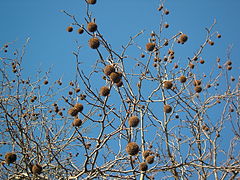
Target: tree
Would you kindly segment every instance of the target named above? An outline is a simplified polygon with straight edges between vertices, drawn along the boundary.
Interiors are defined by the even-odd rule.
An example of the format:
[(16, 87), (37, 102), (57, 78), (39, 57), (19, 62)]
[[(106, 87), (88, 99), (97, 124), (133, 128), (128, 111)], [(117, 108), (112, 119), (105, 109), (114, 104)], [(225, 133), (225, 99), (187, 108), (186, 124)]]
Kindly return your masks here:
[[(181, 50), (188, 43), (189, 37), (185, 32), (179, 32), (163, 37), (164, 32), (169, 26), (164, 19), (170, 12), (162, 1), (157, 9), (161, 15), (161, 22), (158, 30), (153, 30), (144, 43), (138, 39), (143, 37), (145, 31), (140, 31), (134, 36), (130, 38), (128, 43), (122, 46), (121, 53), (113, 48), (105, 37), (100, 31), (101, 25), (97, 23), (91, 7), (100, 2), (88, 0), (85, 4), (86, 8), (85, 22), (79, 22), (75, 16), (66, 11), (61, 11), (70, 18), (73, 23), (65, 29), (68, 33), (75, 31), (89, 39), (88, 46), (98, 57), (92, 66), (91, 70), (82, 68), (81, 61), (82, 48), (79, 44), (74, 52), (76, 72), (68, 86), (64, 85), (60, 76), (54, 83), (48, 80), (51, 74), (50, 70), (45, 73), (41, 71), (36, 72), (36, 79), (29, 77), (25, 78), (22, 73), (25, 69), (22, 65), (26, 45), (19, 51), (15, 51), (13, 55), (1, 56), (1, 98), (0, 102), (1, 112), (1, 144), (2, 160), (1, 173), (4, 179), (154, 179), (187, 179), (192, 178), (205, 179), (209, 178), (222, 179), (237, 179), (240, 168), (239, 161), (239, 138), (240, 134), (239, 123), (239, 78), (231, 77), (232, 62), (229, 49), (226, 59), (216, 58), (215, 68), (211, 70), (203, 68), (207, 60), (203, 59), (203, 53), (207, 46), (211, 46), (222, 36), (214, 28), (216, 20), (206, 30), (207, 36), (197, 51), (193, 52), (183, 61), (179, 62), (175, 60), (181, 54)], [(7, 43), (1, 49), (2, 53), (7, 53), (8, 49), (11, 44)], [(128, 50), (135, 47), (134, 53)]]

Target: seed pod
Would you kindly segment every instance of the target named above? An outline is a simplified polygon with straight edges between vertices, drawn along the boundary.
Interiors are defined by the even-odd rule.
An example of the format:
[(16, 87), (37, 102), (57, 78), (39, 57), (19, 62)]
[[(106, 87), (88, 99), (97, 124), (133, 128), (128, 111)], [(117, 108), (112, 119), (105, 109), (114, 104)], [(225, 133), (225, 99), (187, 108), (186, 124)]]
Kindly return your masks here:
[(32, 169), (32, 173), (35, 174), (40, 174), (41, 173), (43, 168), (42, 167), (41, 165), (37, 164), (35, 165), (33, 165), (31, 169)]
[(154, 162), (154, 158), (156, 157), (153, 156), (149, 156), (146, 158), (146, 162), (149, 164), (152, 164)]
[(121, 80), (117, 83), (116, 84), (117, 87), (121, 87), (123, 84), (122, 80)]
[(165, 81), (164, 84), (164, 88), (169, 89), (171, 89), (173, 85), (171, 81)]
[(179, 40), (180, 43), (183, 44), (188, 40), (188, 36), (185, 34), (181, 34), (178, 40)]
[(202, 87), (201, 86), (197, 86), (194, 88), (195, 92), (200, 93), (202, 91)]
[(5, 156), (5, 161), (9, 166), (10, 163), (14, 163), (16, 161), (17, 157), (18, 156), (14, 153), (10, 152), (11, 153), (7, 153)]
[(83, 105), (80, 103), (76, 104), (75, 103), (74, 107), (77, 111), (78, 112), (82, 112), (83, 108)]
[(75, 118), (72, 124), (73, 126), (77, 126), (77, 127), (81, 126), (82, 122), (82, 120), (78, 118)]
[(137, 127), (140, 121), (138, 117), (137, 116), (133, 116), (129, 118), (128, 121), (130, 127)]
[(107, 65), (106, 67), (105, 65), (104, 72), (108, 77), (112, 72), (115, 72), (115, 68), (111, 65)]
[(84, 33), (84, 29), (82, 27), (77, 30), (77, 31), (79, 34), (83, 34)]
[(113, 72), (110, 74), (110, 78), (112, 82), (117, 83), (121, 80), (122, 76), (123, 75), (117, 72)]
[(126, 151), (128, 154), (133, 156), (138, 154), (139, 150), (139, 146), (134, 142), (129, 142), (131, 143), (128, 143), (126, 147)]
[(91, 5), (96, 4), (96, 0), (88, 0), (87, 3), (89, 4), (93, 4)]
[(78, 113), (78, 111), (73, 107), (68, 110), (68, 114), (72, 116), (76, 116)]
[(179, 77), (179, 81), (182, 83), (185, 83), (187, 79), (186, 77), (182, 75), (182, 76)]
[(91, 38), (89, 41), (89, 45), (92, 49), (96, 49), (100, 46), (100, 42), (98, 38), (94, 37), (96, 38)]
[(201, 85), (201, 80), (194, 80), (193, 83), (194, 86), (198, 86)]
[(164, 112), (166, 113), (170, 113), (172, 111), (172, 107), (170, 105), (166, 104), (165, 106), (164, 104)]
[(139, 164), (139, 169), (142, 171), (147, 171), (148, 170), (148, 166), (146, 162), (143, 162)]
[(151, 150), (146, 150), (142, 153), (145, 160), (149, 155), (153, 154), (152, 153)]
[(91, 32), (95, 32), (97, 29), (97, 24), (93, 22), (89, 22), (87, 26), (88, 31)]
[(68, 26), (66, 30), (69, 32), (72, 32), (73, 31), (73, 27), (72, 26)]
[(103, 96), (108, 96), (110, 93), (110, 89), (108, 87), (104, 86), (102, 87), (101, 87), (100, 91), (100, 95)]
[(149, 51), (153, 51), (155, 47), (155, 43), (147, 43), (146, 46), (146, 50)]

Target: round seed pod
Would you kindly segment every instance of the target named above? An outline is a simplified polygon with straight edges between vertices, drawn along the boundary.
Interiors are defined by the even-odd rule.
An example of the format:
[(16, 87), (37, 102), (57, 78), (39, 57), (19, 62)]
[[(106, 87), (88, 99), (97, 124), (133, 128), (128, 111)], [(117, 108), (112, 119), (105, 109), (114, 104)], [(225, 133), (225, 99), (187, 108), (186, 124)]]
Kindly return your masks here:
[(91, 32), (95, 32), (97, 29), (97, 24), (93, 22), (89, 22), (87, 26), (88, 31)]
[(100, 46), (100, 42), (98, 38), (94, 37), (96, 38), (91, 38), (89, 41), (89, 45), (92, 49), (96, 49)]
[(120, 73), (116, 72), (113, 72), (110, 74), (110, 78), (112, 82), (117, 83), (121, 80), (122, 75)]
[(82, 120), (78, 118), (75, 118), (72, 124), (73, 126), (77, 126), (77, 127), (81, 126), (82, 122)]
[(150, 43), (152, 42), (146, 44), (146, 50), (149, 51), (153, 51), (155, 47), (155, 43)]
[(148, 166), (146, 162), (143, 162), (139, 164), (139, 169), (142, 171), (147, 171), (148, 170)]
[(193, 83), (194, 86), (198, 86), (201, 85), (201, 81), (199, 80), (194, 80)]
[(68, 26), (66, 30), (69, 32), (72, 32), (73, 31), (73, 27), (72, 26)]
[(110, 89), (108, 87), (104, 86), (102, 87), (101, 87), (100, 91), (100, 95), (103, 96), (108, 96), (110, 93)]
[(213, 46), (214, 44), (214, 42), (210, 40), (208, 42), (209, 45)]
[(182, 76), (179, 77), (179, 81), (182, 83), (185, 83), (187, 79), (186, 77), (182, 75)]
[(43, 169), (41, 165), (37, 164), (36, 164), (34, 165), (33, 165), (31, 169), (33, 174), (41, 174), (42, 170)]
[(128, 143), (126, 147), (126, 151), (128, 154), (133, 156), (138, 154), (139, 150), (139, 146), (134, 142), (129, 142), (131, 143)]
[(222, 37), (221, 34), (217, 34), (217, 38), (221, 38)]
[(96, 0), (88, 0), (87, 3), (89, 4), (93, 4), (91, 5), (96, 4)]
[(121, 87), (123, 84), (122, 80), (121, 80), (117, 83), (116, 84), (117, 87)]
[(164, 84), (164, 88), (169, 89), (171, 89), (173, 85), (171, 81), (165, 81)]
[(181, 44), (183, 44), (188, 40), (188, 36), (185, 34), (181, 34), (183, 35), (180, 35), (179, 39), (178, 39)]
[(129, 126), (132, 127), (137, 127), (140, 121), (138, 117), (136, 116), (131, 116), (128, 120)]
[(189, 65), (188, 66), (192, 69), (194, 69), (195, 65), (193, 63), (189, 63)]
[(10, 163), (14, 163), (16, 161), (17, 157), (18, 156), (14, 153), (10, 152), (11, 153), (6, 153), (5, 156), (5, 161), (9, 166)]
[(201, 86), (197, 86), (194, 88), (195, 92), (200, 93), (202, 91), (202, 87)]
[(68, 110), (68, 114), (72, 116), (76, 116), (78, 113), (78, 111), (73, 107)]
[(170, 113), (172, 111), (172, 107), (170, 105), (166, 104), (165, 106), (164, 104), (164, 112), (166, 113)]
[(75, 103), (74, 107), (77, 111), (78, 112), (82, 112), (83, 108), (83, 105), (80, 103), (76, 104)]
[(153, 156), (149, 156), (146, 158), (146, 162), (149, 164), (152, 164), (154, 162), (154, 158), (156, 157)]
[(45, 86), (46, 85), (48, 84), (48, 80), (46, 80), (43, 82)]
[(104, 72), (108, 77), (112, 72), (115, 72), (115, 68), (111, 65), (107, 65), (106, 67), (105, 65)]
[(169, 10), (166, 9), (164, 12), (166, 16), (167, 15), (169, 14)]
[(153, 154), (152, 153), (151, 150), (146, 150), (142, 153), (145, 160), (149, 155)]
[(78, 34), (83, 34), (84, 33), (84, 29), (82, 27), (77, 30)]

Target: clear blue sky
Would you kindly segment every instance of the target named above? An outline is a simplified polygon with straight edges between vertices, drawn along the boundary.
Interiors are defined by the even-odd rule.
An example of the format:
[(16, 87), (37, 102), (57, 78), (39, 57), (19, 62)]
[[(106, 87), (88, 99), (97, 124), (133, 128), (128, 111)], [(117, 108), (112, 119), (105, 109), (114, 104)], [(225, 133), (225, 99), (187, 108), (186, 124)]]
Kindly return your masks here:
[[(76, 39), (82, 47), (80, 59), (86, 67), (92, 66), (97, 58), (96, 52), (88, 47), (87, 43), (89, 38), (86, 34), (78, 35), (75, 31), (71, 33), (66, 32), (66, 27), (70, 25), (73, 21), (59, 10), (66, 10), (67, 12), (76, 16), (80, 23), (87, 24), (84, 20), (85, 14), (85, 3), (81, 0), (73, 0), (69, 1), (63, 0), (0, 0), (0, 47), (5, 44), (15, 42), (9, 45), (10, 53), (12, 48), (20, 48), (25, 42), (26, 38), (31, 37), (30, 42), (26, 50), (26, 54), (23, 63), (26, 76), (33, 76), (39, 68), (46, 72), (50, 66), (54, 66), (50, 80), (54, 81), (62, 75), (64, 80), (69, 81), (75, 77), (75, 61), (72, 51), (76, 50)], [(209, 27), (213, 22), (216, 17), (217, 23), (214, 30), (219, 32), (223, 38), (214, 40), (215, 44), (213, 47), (207, 46), (202, 56), (208, 63), (202, 67), (207, 68), (216, 68), (212, 66), (218, 55), (224, 62), (226, 59), (226, 51), (229, 45), (233, 45), (231, 56), (233, 64), (233, 69), (230, 73), (237, 79), (239, 75), (240, 65), (240, 40), (239, 36), (240, 28), (240, 0), (167, 0), (166, 7), (170, 12), (165, 21), (171, 25), (163, 34), (169, 37), (181, 31), (187, 34), (189, 39), (185, 46), (181, 49), (180, 56), (176, 56), (176, 61), (183, 61), (192, 56), (204, 41), (206, 33), (205, 27)], [(90, 7), (98, 25), (100, 31), (118, 53), (121, 49), (121, 45), (125, 45), (128, 41), (130, 36), (133, 36), (141, 30), (145, 30), (144, 35), (137, 41), (144, 47), (151, 31), (158, 28), (160, 20), (160, 13), (156, 10), (159, 4), (159, 0), (98, 0), (97, 4)], [(140, 53), (136, 51), (129, 51), (131, 57), (137, 57)]]

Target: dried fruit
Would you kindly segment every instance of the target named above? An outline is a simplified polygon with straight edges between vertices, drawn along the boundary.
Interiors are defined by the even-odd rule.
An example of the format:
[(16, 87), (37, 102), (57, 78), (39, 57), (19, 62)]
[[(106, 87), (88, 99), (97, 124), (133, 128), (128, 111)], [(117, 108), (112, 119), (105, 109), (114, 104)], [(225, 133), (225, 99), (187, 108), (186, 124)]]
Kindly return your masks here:
[(142, 171), (147, 171), (148, 170), (148, 166), (146, 162), (143, 162), (139, 164), (139, 169)]
[(73, 107), (68, 110), (68, 114), (72, 116), (76, 116), (78, 113), (78, 111)]
[(150, 154), (151, 156), (152, 152), (151, 150), (145, 150), (142, 154), (145, 160)]
[(152, 42), (146, 44), (146, 50), (149, 51), (153, 51), (155, 47), (155, 43), (150, 43)]
[(105, 65), (104, 72), (108, 77), (112, 72), (115, 72), (115, 67), (114, 69), (113, 65), (107, 65), (106, 67)]
[(89, 22), (87, 26), (88, 31), (91, 32), (95, 32), (97, 29), (97, 24), (93, 22)]
[(152, 164), (154, 161), (155, 156), (149, 156), (146, 158), (146, 162), (149, 164)]
[(104, 86), (102, 87), (101, 87), (100, 91), (100, 95), (103, 96), (108, 96), (110, 92), (110, 89), (108, 87)]
[(79, 34), (83, 34), (84, 33), (84, 29), (82, 27), (77, 30), (77, 31)]
[(78, 118), (75, 118), (72, 124), (73, 126), (77, 126), (77, 127), (81, 126), (82, 122), (82, 120)]
[(137, 127), (140, 121), (138, 117), (137, 116), (133, 116), (129, 118), (128, 121), (130, 127)]
[(183, 75), (179, 77), (179, 81), (182, 83), (185, 83), (187, 79), (184, 75)]
[(98, 38), (94, 37), (96, 38), (91, 38), (89, 41), (89, 45), (92, 49), (96, 49), (100, 46), (100, 42)]
[(40, 174), (41, 173), (43, 168), (42, 167), (41, 165), (37, 164), (36, 164), (32, 166), (32, 173), (35, 174)]
[(6, 153), (5, 157), (5, 161), (9, 166), (10, 163), (14, 163), (16, 161), (17, 157), (18, 156), (14, 153), (10, 152), (11, 153)]
[(48, 81), (46, 79), (43, 83), (45, 84), (43, 85), (47, 85), (48, 83)]
[(173, 85), (171, 81), (165, 81), (164, 84), (164, 88), (169, 89), (171, 89)]
[(134, 142), (129, 142), (131, 143), (128, 143), (126, 147), (126, 151), (128, 154), (133, 156), (138, 154), (139, 150), (139, 146)]
[(170, 105), (166, 104), (165, 106), (164, 104), (164, 112), (166, 113), (170, 113), (172, 111), (172, 107)]

